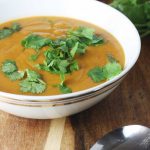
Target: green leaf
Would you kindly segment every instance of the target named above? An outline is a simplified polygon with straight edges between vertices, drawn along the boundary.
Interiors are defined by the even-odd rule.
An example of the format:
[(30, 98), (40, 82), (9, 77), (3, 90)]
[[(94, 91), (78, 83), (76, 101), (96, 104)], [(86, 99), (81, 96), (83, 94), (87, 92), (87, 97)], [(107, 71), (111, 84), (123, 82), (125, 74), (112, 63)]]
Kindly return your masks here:
[(142, 38), (143, 37), (149, 35), (150, 35), (150, 25), (147, 23), (150, 22), (150, 1), (148, 0), (113, 0), (113, 1), (110, 5), (117, 9), (123, 13), (134, 23), (138, 30)]
[(69, 72), (67, 70), (67, 67), (71, 64), (67, 61), (69, 60), (59, 60), (58, 64), (57, 64), (60, 72), (65, 73)]
[(106, 75), (107, 79), (111, 79), (122, 72), (122, 68), (120, 64), (116, 62), (112, 62), (114, 63), (110, 63), (106, 64), (104, 68), (103, 68)]
[(11, 27), (4, 27), (4, 28), (0, 30), (0, 40), (8, 37), (12, 35), (12, 34), (21, 30), (21, 25), (17, 23), (13, 23)]
[(33, 34), (31, 34), (29, 35), (23, 39), (21, 43), (23, 47), (24, 46), (26, 48), (31, 48), (37, 51), (41, 48), (45, 46), (51, 45), (52, 41), (48, 38), (43, 37), (39, 35)]
[(41, 78), (41, 75), (35, 71), (28, 69), (26, 69), (27, 77), (30, 81), (36, 81)]
[(21, 30), (22, 28), (20, 24), (18, 23), (13, 23), (11, 29), (14, 31), (12, 32), (17, 32)]
[(13, 31), (11, 29), (7, 28), (4, 28), (0, 30), (0, 40), (5, 38), (8, 37), (13, 34)]
[(71, 49), (70, 53), (72, 57), (74, 57), (78, 49), (79, 42), (76, 42), (76, 43), (72, 49)]
[(103, 68), (99, 67), (96, 67), (92, 69), (88, 72), (88, 76), (95, 82), (99, 82), (107, 79), (106, 76), (107, 76), (105, 70), (104, 72)]
[[(147, 19), (149, 19), (150, 21), (150, 1), (148, 1), (144, 3), (145, 13), (147, 15)], [(149, 26), (150, 28), (150, 23)]]
[(64, 84), (60, 84), (59, 87), (60, 92), (64, 94), (71, 93), (72, 93), (72, 90)]
[(79, 66), (77, 61), (75, 59), (70, 66), (70, 70), (71, 72), (79, 70)]
[(92, 41), (91, 45), (95, 46), (99, 45), (104, 44), (104, 39), (99, 35), (94, 35)]
[(32, 81), (28, 78), (26, 79), (22, 81), (21, 81), (19, 85), (20, 85), (20, 90), (23, 92), (30, 92), (34, 94), (38, 94), (44, 92), (46, 88), (46, 84), (43, 83), (38, 81), (36, 82)]
[(12, 60), (7, 60), (3, 62), (2, 67), (2, 72), (6, 74), (10, 74), (17, 71), (18, 69), (16, 65), (16, 62)]
[(77, 37), (86, 38), (90, 40), (92, 40), (93, 39), (94, 31), (93, 29), (86, 27), (82, 27), (84, 26), (77, 28), (77, 30), (69, 31), (69, 34), (77, 36)]
[(41, 79), (41, 75), (38, 73), (32, 70), (28, 69), (26, 69), (27, 77), (27, 78), (21, 81), (19, 85), (20, 85), (20, 88), (22, 92), (30, 92), (35, 94), (36, 93), (38, 94), (44, 92), (46, 88), (46, 83)]
[(11, 60), (5, 60), (2, 65), (1, 69), (4, 74), (11, 80), (13, 81), (22, 79), (24, 76), (24, 71), (18, 71), (18, 68), (15, 61)]
[(11, 80), (13, 81), (22, 79), (24, 76), (24, 71), (19, 71), (17, 73), (17, 71), (10, 74), (5, 75)]
[(108, 55), (108, 59), (109, 61), (105, 66), (101, 67), (96, 67), (92, 69), (88, 72), (88, 76), (95, 82), (99, 82), (104, 80), (108, 80), (111, 79), (122, 72), (122, 68), (120, 64), (117, 61), (112, 55)]

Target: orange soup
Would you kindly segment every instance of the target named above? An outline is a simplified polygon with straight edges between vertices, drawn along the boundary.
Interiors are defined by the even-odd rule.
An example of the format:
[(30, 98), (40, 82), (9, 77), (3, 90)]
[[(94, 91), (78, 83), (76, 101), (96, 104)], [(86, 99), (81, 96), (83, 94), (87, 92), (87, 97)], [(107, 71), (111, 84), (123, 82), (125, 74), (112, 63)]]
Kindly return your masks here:
[[(108, 32), (92, 24), (74, 19), (59, 17), (33, 17), (29, 18), (25, 18), (7, 22), (0, 25), (0, 64), (1, 68), (0, 75), (0, 91), (17, 94), (36, 95), (55, 95), (57, 94), (74, 92), (84, 90), (100, 84), (110, 79), (114, 76), (120, 73), (124, 66), (125, 59), (123, 50), (118, 41)], [(110, 70), (114, 68), (114, 71)]]

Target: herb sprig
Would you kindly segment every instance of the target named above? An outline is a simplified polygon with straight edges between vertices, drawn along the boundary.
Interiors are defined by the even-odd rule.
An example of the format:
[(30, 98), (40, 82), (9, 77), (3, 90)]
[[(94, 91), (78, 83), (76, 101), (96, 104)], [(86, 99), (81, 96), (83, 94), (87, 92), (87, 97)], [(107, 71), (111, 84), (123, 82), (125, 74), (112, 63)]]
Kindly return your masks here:
[(105, 66), (101, 67), (98, 66), (92, 69), (88, 72), (88, 76), (95, 82), (98, 83), (96, 82), (100, 82), (102, 81), (111, 79), (122, 72), (122, 68), (120, 64), (115, 60), (116, 59), (111, 56), (108, 56), (108, 60), (109, 60), (107, 64)]
[(17, 23), (14, 23), (10, 26), (12, 27), (5, 27), (2, 29), (0, 29), (0, 40), (1, 40), (10, 36), (14, 33), (20, 31), (22, 27), (21, 26), (21, 25)]
[(113, 1), (110, 5), (117, 9), (123, 13), (134, 23), (138, 30), (142, 38), (143, 37), (150, 35), (150, 0), (113, 0)]
[(38, 57), (40, 53), (40, 49), (45, 46), (50, 45), (51, 45), (52, 41), (48, 38), (43, 37), (39, 35), (34, 34), (30, 34), (24, 38), (21, 42), (22, 46), (25, 48), (30, 48), (35, 50), (36, 54), (32, 55), (31, 54), (30, 60), (35, 61)]
[(34, 93), (38, 94), (44, 92), (46, 88), (46, 84), (42, 79), (40, 74), (32, 70), (28, 69), (26, 71), (27, 75), (26, 79), (22, 80), (19, 85), (20, 85), (20, 88), (22, 92), (30, 92), (36, 94)]
[(22, 79), (24, 76), (24, 71), (18, 71), (18, 68), (15, 61), (11, 60), (5, 60), (2, 65), (1, 69), (4, 74), (11, 80), (13, 81)]

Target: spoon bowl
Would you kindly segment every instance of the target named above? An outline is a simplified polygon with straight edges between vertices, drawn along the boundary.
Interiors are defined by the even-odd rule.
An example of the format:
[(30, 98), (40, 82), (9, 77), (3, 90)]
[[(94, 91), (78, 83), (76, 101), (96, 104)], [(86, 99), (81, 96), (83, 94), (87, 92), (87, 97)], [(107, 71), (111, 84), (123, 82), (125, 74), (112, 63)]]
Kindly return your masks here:
[(110, 132), (103, 137), (94, 144), (90, 150), (150, 150), (150, 129), (144, 126), (138, 125), (128, 125), (130, 126), (125, 126), (114, 130)]

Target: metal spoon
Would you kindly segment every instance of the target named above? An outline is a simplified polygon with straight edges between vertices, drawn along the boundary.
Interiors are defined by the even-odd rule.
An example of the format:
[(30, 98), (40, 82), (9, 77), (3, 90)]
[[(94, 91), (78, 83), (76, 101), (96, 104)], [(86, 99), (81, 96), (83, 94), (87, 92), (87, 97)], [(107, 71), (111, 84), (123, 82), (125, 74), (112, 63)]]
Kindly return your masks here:
[(92, 146), (90, 150), (150, 150), (150, 128), (145, 127), (140, 125), (128, 125), (130, 126), (126, 126), (116, 129), (115, 130), (110, 132), (103, 137), (99, 140)]

